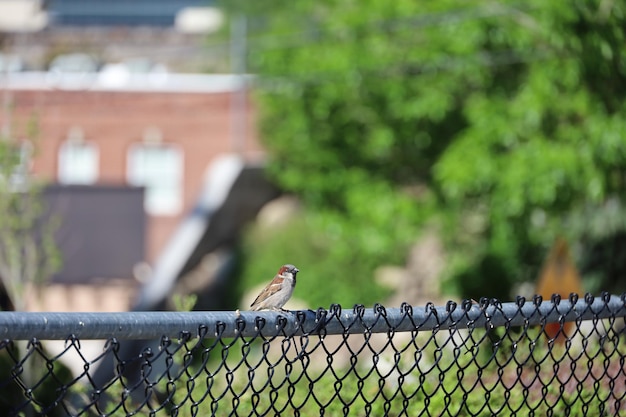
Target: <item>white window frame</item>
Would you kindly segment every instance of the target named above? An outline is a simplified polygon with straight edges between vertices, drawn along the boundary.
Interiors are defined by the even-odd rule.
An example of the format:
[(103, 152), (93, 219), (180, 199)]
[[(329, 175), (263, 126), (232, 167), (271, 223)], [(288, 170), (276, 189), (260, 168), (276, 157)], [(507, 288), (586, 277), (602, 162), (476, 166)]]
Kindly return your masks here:
[(178, 145), (158, 142), (145, 141), (131, 145), (127, 152), (127, 180), (130, 185), (145, 187), (144, 208), (149, 215), (162, 216), (173, 216), (182, 212), (183, 202), (184, 156), (182, 148)]
[(100, 158), (98, 146), (92, 142), (85, 141), (83, 131), (79, 128), (71, 128), (66, 139), (59, 148), (57, 156), (58, 167), (57, 170), (57, 181), (62, 184), (72, 184), (89, 185), (97, 183), (99, 176), (99, 168)]

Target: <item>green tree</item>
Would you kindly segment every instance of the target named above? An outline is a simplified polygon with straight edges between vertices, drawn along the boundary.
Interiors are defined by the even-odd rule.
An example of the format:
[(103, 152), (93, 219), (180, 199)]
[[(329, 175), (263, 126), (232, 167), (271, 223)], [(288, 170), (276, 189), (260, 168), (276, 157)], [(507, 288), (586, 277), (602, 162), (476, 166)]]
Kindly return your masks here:
[[(18, 311), (24, 311), (26, 307), (27, 290), (35, 291), (42, 284), (58, 269), (60, 258), (54, 240), (54, 221), (47, 214), (41, 198), (41, 187), (29, 176), (28, 169), (34, 146), (31, 140), (16, 140), (14, 136), (5, 134), (0, 140), (0, 279), (14, 309)], [(36, 134), (36, 125), (31, 122), (27, 135), (33, 139)]]
[[(54, 239), (54, 221), (47, 214), (41, 198), (41, 186), (30, 177), (28, 170), (34, 147), (33, 141), (37, 133), (37, 125), (33, 122), (29, 123), (24, 136), (31, 140), (19, 140), (11, 133), (6, 119), (0, 138), (0, 286), (5, 306), (23, 312), (27, 306), (28, 291), (36, 291), (35, 295), (39, 295), (38, 289), (59, 267), (60, 258)], [(45, 402), (58, 385), (59, 379), (53, 381), (47, 380), (40, 384), (42, 369), (49, 372), (39, 355), (35, 354), (22, 364), (21, 379), (26, 386), (35, 387), (32, 391), (32, 395)], [(14, 401), (20, 402), (22, 391), (16, 391), (10, 386), (6, 388), (6, 400), (0, 404), (0, 410), (8, 413)], [(7, 380), (10, 361), (5, 349), (0, 355), (0, 379)], [(70, 374), (66, 367), (56, 364), (55, 369), (58, 375), (67, 378)], [(28, 352), (28, 342), (18, 341), (15, 347), (22, 352)], [(26, 408), (23, 415), (34, 415), (38, 410)]]
[[(428, 221), (439, 225), (449, 248), (449, 290), (468, 296), (509, 296), (513, 283), (534, 278), (547, 249), (560, 234), (587, 250), (604, 238), (626, 230), (624, 216), (617, 215), (612, 223), (594, 226), (591, 217), (602, 216), (609, 202), (623, 215), (624, 175), (626, 163), (626, 6), (620, 2), (602, 0), (561, 3), (538, 1), (444, 1), (430, 2), (365, 0), (361, 1), (301, 1), (287, 7), (281, 2), (240, 1), (230, 6), (234, 12), (250, 15), (249, 70), (258, 75), (258, 95), (264, 141), (272, 157), (271, 174), (284, 188), (301, 196), (310, 210), (313, 234), (332, 234), (336, 241), (349, 242), (349, 252), (342, 259), (349, 264), (367, 262), (361, 281), (368, 279), (375, 264), (397, 262)], [(335, 266), (343, 271), (341, 260)]]

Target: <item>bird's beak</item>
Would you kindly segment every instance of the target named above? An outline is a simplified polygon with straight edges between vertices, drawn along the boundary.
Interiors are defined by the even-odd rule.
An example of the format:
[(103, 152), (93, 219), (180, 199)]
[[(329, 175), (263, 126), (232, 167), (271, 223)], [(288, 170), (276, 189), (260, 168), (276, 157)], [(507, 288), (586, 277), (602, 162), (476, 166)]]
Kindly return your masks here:
[(294, 272), (297, 273), (299, 272), (299, 269), (298, 268), (294, 268)]

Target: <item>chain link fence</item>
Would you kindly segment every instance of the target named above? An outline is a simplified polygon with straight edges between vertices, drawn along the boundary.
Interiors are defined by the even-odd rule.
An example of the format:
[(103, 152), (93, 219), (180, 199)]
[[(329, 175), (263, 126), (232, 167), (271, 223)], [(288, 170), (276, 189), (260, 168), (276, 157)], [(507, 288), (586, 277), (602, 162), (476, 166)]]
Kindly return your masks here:
[(416, 307), (404, 304), (398, 308), (356, 306), (348, 311), (334, 304), (329, 310), (281, 312), (101, 313), (0, 313), (0, 414), (23, 416), (167, 416), (440, 416), (542, 415), (601, 416), (626, 415), (626, 294), (543, 299), (537, 297), (504, 304), (492, 299)]

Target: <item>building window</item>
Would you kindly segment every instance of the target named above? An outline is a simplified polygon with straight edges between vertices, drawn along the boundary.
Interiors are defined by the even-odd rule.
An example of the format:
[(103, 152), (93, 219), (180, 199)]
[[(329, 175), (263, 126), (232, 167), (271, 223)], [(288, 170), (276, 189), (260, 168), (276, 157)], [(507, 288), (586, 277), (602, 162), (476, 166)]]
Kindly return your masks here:
[(147, 212), (152, 215), (176, 215), (182, 210), (183, 153), (178, 146), (162, 143), (160, 132), (156, 129), (148, 129), (144, 135), (144, 142), (133, 145), (129, 148), (127, 160), (127, 180), (132, 185), (146, 187), (144, 206)]
[(58, 182), (62, 184), (93, 184), (97, 182), (99, 173), (99, 153), (96, 145), (85, 141), (82, 129), (75, 127), (68, 132), (68, 136), (65, 142), (60, 146), (58, 157)]

